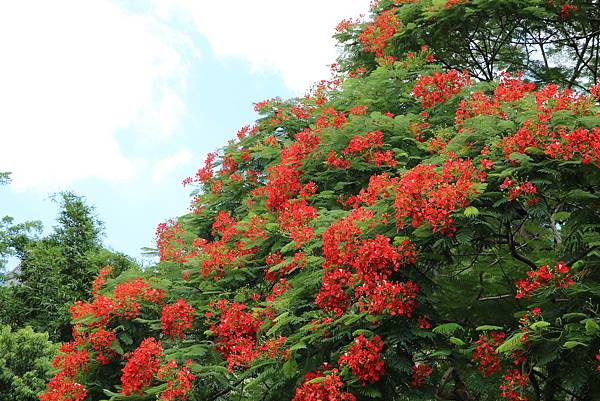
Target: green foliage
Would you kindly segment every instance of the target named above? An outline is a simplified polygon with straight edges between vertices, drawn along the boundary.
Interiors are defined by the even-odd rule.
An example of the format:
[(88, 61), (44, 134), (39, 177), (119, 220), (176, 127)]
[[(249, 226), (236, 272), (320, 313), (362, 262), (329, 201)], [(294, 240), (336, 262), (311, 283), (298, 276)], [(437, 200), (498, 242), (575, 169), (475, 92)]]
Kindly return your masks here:
[(30, 327), (14, 331), (8, 326), (0, 326), (0, 399), (15, 401), (32, 401), (37, 400), (51, 374), (52, 366), (52, 360), (57, 350), (57, 346), (48, 341), (48, 335), (44, 333), (34, 333)]

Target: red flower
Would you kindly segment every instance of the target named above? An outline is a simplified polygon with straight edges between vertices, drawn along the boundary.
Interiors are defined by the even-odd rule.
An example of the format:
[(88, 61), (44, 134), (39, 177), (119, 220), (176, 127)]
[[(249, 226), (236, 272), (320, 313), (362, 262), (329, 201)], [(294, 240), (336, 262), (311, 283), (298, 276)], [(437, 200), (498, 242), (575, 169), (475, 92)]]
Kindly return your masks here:
[[(309, 373), (305, 375), (304, 383), (298, 388), (292, 401), (356, 401), (355, 397), (350, 393), (342, 392), (343, 383), (341, 379), (338, 375), (338, 369), (333, 369), (330, 374), (326, 375), (319, 372), (313, 373)], [(325, 378), (321, 381), (313, 383), (308, 383), (312, 380), (321, 377)]]
[(425, 364), (423, 365), (413, 365), (412, 367), (413, 373), (411, 379), (411, 386), (414, 388), (422, 387), (425, 383), (425, 379), (430, 376), (433, 372), (431, 366)]
[(89, 333), (88, 338), (88, 342), (97, 353), (96, 360), (101, 364), (108, 364), (111, 358), (116, 355), (116, 352), (110, 348), (112, 344), (116, 341), (116, 336), (114, 330), (107, 330), (101, 327), (94, 331)]
[(121, 377), (122, 388), (121, 392), (126, 396), (133, 394), (143, 395), (142, 387), (149, 386), (152, 382), (154, 375), (158, 372), (160, 359), (163, 351), (162, 345), (153, 338), (146, 338), (141, 343), (137, 349), (130, 355), (125, 366), (122, 371), (123, 373)]
[(526, 396), (522, 395), (523, 389), (528, 383), (529, 379), (529, 374), (522, 374), (516, 369), (514, 369), (509, 371), (503, 378), (503, 383), (499, 386), (502, 391), (501, 396), (506, 399), (510, 401), (527, 401), (528, 399)]
[(501, 370), (500, 359), (495, 350), (503, 341), (505, 336), (505, 332), (490, 332), (491, 338), (481, 334), (479, 340), (476, 342), (477, 346), (473, 352), (471, 360), (478, 363), (478, 369), (483, 373), (484, 377), (488, 377), (495, 372)]
[(366, 338), (360, 334), (355, 340), (352, 346), (339, 359), (339, 363), (340, 367), (347, 365), (354, 375), (361, 381), (364, 386), (366, 382), (373, 383), (377, 382), (380, 377), (384, 373), (383, 368), (384, 362), (381, 358), (380, 354), (384, 344), (379, 336), (375, 336), (370, 339)]
[(186, 361), (186, 366), (183, 366), (177, 369), (177, 363), (172, 360), (160, 367), (157, 377), (162, 380), (167, 379), (167, 387), (161, 392), (158, 401), (183, 401), (187, 400), (189, 392), (196, 377), (190, 372), (187, 366), (191, 365), (191, 360)]
[(163, 309), (161, 319), (163, 333), (173, 338), (176, 337), (183, 339), (183, 331), (192, 328), (192, 324), (194, 320), (195, 309), (186, 303), (185, 299), (180, 299), (174, 304), (165, 306)]
[(101, 269), (94, 281), (92, 285), (92, 295), (96, 295), (97, 293), (102, 287), (106, 282), (108, 276), (112, 273), (113, 269), (112, 266), (105, 266), (105, 267)]
[(445, 73), (434, 72), (431, 76), (424, 75), (420, 77), (413, 89), (413, 95), (417, 98), (421, 100), (423, 108), (427, 109), (433, 107), (437, 104), (443, 103), (461, 90), (462, 87), (470, 84), (470, 78), (466, 72), (460, 73), (455, 70), (450, 70)]
[(363, 45), (365, 51), (375, 53), (376, 57), (385, 57), (385, 49), (387, 45), (387, 41), (399, 30), (401, 24), (398, 18), (395, 14), (395, 8), (383, 11), (383, 12), (375, 17), (372, 23), (367, 24), (363, 31), (359, 34), (358, 39)]

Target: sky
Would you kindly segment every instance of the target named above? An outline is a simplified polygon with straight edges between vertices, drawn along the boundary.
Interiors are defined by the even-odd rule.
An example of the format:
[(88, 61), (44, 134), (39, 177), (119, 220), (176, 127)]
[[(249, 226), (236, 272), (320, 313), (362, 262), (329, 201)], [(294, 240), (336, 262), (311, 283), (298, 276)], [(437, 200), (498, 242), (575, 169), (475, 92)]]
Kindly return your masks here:
[(335, 61), (336, 51), (332, 35), (339, 20), (368, 13), (369, 0), (303, 0), (230, 0), (226, 2), (196, 0), (148, 1), (71, 0), (0, 2), (0, 171), (12, 171), (12, 184), (0, 189), (0, 214), (13, 216), (16, 221), (41, 220), (47, 233), (54, 226), (58, 210), (50, 198), (56, 192), (70, 190), (84, 197), (105, 224), (104, 245), (142, 260), (141, 248), (154, 246), (154, 230), (158, 223), (186, 213), (190, 198), (190, 188), (183, 188), (180, 181), (196, 172), (208, 153), (224, 145), (241, 127), (255, 121), (253, 103), (277, 96), (284, 98), (302, 95), (314, 81), (329, 78), (329, 65)]

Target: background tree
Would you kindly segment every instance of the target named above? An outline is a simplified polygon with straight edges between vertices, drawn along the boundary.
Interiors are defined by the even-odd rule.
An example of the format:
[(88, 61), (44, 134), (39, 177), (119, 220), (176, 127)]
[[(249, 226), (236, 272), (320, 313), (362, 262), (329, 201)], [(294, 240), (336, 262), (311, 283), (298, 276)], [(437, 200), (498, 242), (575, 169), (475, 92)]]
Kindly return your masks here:
[(102, 224), (95, 215), (93, 207), (86, 204), (83, 198), (72, 193), (67, 192), (58, 194), (55, 198), (60, 210), (53, 232), (43, 238), (28, 242), (19, 250), (20, 264), (15, 278), (17, 283), (3, 289), (5, 302), (0, 320), (14, 328), (29, 326), (40, 332), (47, 331), (53, 341), (65, 341), (71, 338), (68, 309), (75, 300), (89, 298), (93, 279), (103, 267), (110, 265), (117, 272), (136, 267), (135, 261), (125, 255), (105, 249), (101, 242)]
[(0, 326), (0, 396), (1, 400), (22, 401), (32, 401), (37, 400), (46, 383), (49, 378), (53, 359), (58, 347), (50, 342), (46, 333), (34, 333), (31, 328), (21, 329), (13, 332), (8, 326)]

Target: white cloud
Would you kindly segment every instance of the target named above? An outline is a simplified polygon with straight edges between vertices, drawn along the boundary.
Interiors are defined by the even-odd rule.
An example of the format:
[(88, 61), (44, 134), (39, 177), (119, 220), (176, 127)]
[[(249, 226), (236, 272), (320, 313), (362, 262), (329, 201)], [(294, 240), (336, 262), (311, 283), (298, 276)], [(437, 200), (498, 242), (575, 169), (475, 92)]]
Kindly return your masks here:
[[(241, 58), (249, 62), (254, 70), (273, 70), (281, 75), (286, 85), (293, 90), (302, 93), (317, 80), (329, 78), (329, 66), (336, 59), (335, 41), (331, 38), (338, 23), (344, 18), (357, 17), (368, 12), (370, 0), (314, 0), (294, 1), (272, 0), (251, 1), (245, 0), (230, 0), (226, 2), (187, 0), (178, 0), (179, 9), (193, 19), (196, 29), (207, 37), (215, 54), (220, 58), (233, 57)], [(156, 1), (162, 15), (174, 12), (172, 2)]]
[(183, 149), (178, 152), (157, 162), (153, 168), (152, 173), (152, 179), (155, 183), (159, 183), (165, 175), (170, 173), (176, 170), (177, 168), (190, 162), (192, 158), (192, 154), (191, 150), (187, 149)]
[(114, 3), (104, 0), (20, 1), (0, 2), (0, 158), (0, 171), (13, 171), (13, 188), (20, 190), (32, 188), (46, 188), (92, 177), (115, 181), (125, 180), (135, 175), (138, 163), (126, 158), (114, 134), (133, 127), (144, 134), (166, 138), (177, 128), (184, 106), (174, 88), (183, 87), (187, 65), (175, 43), (179, 40), (152, 16), (128, 14)]

